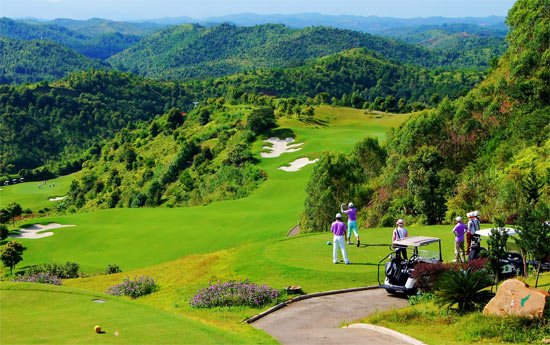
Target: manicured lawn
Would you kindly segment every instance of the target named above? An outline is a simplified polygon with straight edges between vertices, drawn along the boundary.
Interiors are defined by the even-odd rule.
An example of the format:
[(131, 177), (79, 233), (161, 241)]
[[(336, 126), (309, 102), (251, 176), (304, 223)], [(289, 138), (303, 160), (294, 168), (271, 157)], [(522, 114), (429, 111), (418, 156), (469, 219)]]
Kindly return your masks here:
[[(292, 119), (280, 120), (281, 127), (291, 128), (295, 133), (297, 142), (305, 142), (303, 150), (270, 159), (261, 159), (259, 166), (267, 172), (269, 179), (248, 197), (242, 199), (215, 203), (206, 206), (175, 209), (162, 208), (126, 209), (114, 209), (39, 219), (41, 223), (54, 222), (77, 225), (75, 227), (53, 230), (54, 236), (36, 240), (22, 240), (27, 250), (19, 267), (40, 263), (74, 261), (79, 263), (84, 272), (101, 272), (109, 264), (117, 264), (126, 270), (158, 264), (191, 254), (205, 253), (281, 237), (298, 222), (298, 213), (302, 210), (305, 196), (304, 188), (314, 165), (307, 166), (300, 171), (292, 173), (282, 171), (277, 168), (303, 156), (316, 157), (325, 149), (348, 152), (353, 148), (353, 144), (369, 133), (383, 138), (383, 133), (406, 119), (407, 115), (395, 115), (378, 118), (367, 115), (361, 110), (342, 108), (320, 107), (318, 118), (327, 126), (318, 126)], [(258, 141), (253, 149), (258, 156), (264, 143)]]
[(56, 202), (48, 200), (51, 198), (60, 197), (67, 195), (72, 180), (76, 178), (77, 174), (71, 174), (51, 180), (48, 180), (46, 185), (45, 185), (40, 188), (37, 187), (43, 183), (43, 181), (35, 182), (28, 182), (7, 186), (0, 186), (0, 208), (1, 208), (12, 202), (17, 202), (25, 209), (29, 208), (33, 211), (37, 211), (44, 208), (48, 208), (52, 209)]
[[(2, 328), (0, 339), (1, 344), (155, 344), (224, 343), (233, 344), (256, 343), (277, 343), (268, 335), (260, 331), (240, 333), (231, 332), (214, 327), (183, 316), (124, 299), (78, 289), (27, 283), (0, 283), (0, 298), (2, 309), (0, 320)], [(94, 331), (94, 325), (100, 325), (105, 333), (97, 335)], [(94, 303), (94, 299), (102, 299), (107, 303)]]

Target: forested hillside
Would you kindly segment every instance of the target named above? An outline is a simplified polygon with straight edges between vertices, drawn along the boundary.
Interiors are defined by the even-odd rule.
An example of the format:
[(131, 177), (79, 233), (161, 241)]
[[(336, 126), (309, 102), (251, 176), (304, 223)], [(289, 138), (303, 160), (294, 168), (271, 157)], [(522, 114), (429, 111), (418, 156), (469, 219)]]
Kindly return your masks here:
[(427, 67), (450, 66), (457, 67), (449, 57), (420, 47), (358, 32), (327, 27), (313, 27), (301, 29), (292, 29), (285, 26), (268, 24), (251, 27), (237, 27), (226, 23), (213, 27), (203, 27), (191, 24), (171, 27), (146, 38), (134, 46), (108, 59), (115, 68), (149, 77), (165, 79), (178, 79), (219, 76), (238, 73), (247, 70), (280, 67), (289, 67), (302, 65), (305, 60), (336, 53), (347, 49), (363, 47), (376, 52), (385, 59), (393, 59), (403, 63), (415, 64)]
[(86, 20), (77, 20), (65, 18), (59, 18), (48, 22), (50, 24), (58, 25), (83, 34), (91, 36), (97, 36), (110, 33), (120, 33), (126, 35), (130, 35), (145, 36), (167, 25), (163, 24), (159, 24), (150, 22), (136, 22), (116, 21), (99, 18), (93, 18)]
[(387, 62), (373, 56), (367, 50), (355, 49), (312, 61), (304, 66), (297, 68), (266, 70), (215, 79), (198, 80), (183, 82), (163, 82), (150, 80), (120, 72), (92, 71), (76, 73), (62, 80), (46, 84), (16, 87), (1, 87), (0, 92), (0, 115), (3, 121), (2, 152), (0, 173), (16, 173), (23, 169), (33, 169), (52, 161), (83, 160), (78, 158), (91, 144), (113, 137), (118, 130), (137, 120), (149, 121), (174, 106), (186, 111), (192, 108), (194, 101), (202, 102), (209, 98), (225, 97), (234, 102), (252, 102), (259, 97), (277, 97), (286, 99), (276, 105), (277, 111), (286, 114), (297, 114), (306, 106), (321, 104), (329, 104), (398, 112), (418, 110), (437, 104), (443, 97), (457, 98), (481, 80), (483, 74), (476, 72), (445, 72)]
[[(12, 20), (8, 18), (0, 18), (0, 36), (13, 39), (22, 40), (43, 40), (55, 42), (75, 50), (88, 57), (100, 59), (105, 59), (125, 49), (138, 42), (141, 38), (139, 36), (122, 32), (106, 32), (101, 34), (93, 35), (91, 31), (83, 30), (84, 33), (77, 32), (58, 25), (50, 24), (35, 23), (31, 24), (26, 22)], [(49, 65), (45, 65), (41, 68), (45, 68)]]
[(73, 50), (53, 42), (36, 40), (28, 41), (16, 40), (0, 37), (0, 84), (22, 83), (29, 82), (37, 82), (43, 80), (53, 80), (61, 78), (72, 72), (94, 68), (108, 68), (108, 65), (87, 57)]
[(252, 105), (228, 106), (223, 99), (212, 99), (207, 105), (196, 109), (189, 113), (182, 113), (179, 108), (173, 108), (151, 123), (141, 123), (134, 130), (124, 129), (112, 140), (108, 142), (85, 162), (80, 179), (71, 185), (70, 198), (60, 206), (81, 209), (157, 206), (164, 204), (169, 207), (207, 204), (212, 201), (222, 200), (245, 196), (266, 178), (265, 173), (255, 166), (250, 147), (256, 135), (269, 128), (265, 127), (258, 130), (252, 117), (271, 118), (271, 125), (275, 125), (275, 116), (272, 108), (262, 108)]
[[(362, 209), (363, 221), (368, 225), (392, 226), (397, 218), (404, 218), (408, 222), (436, 224), (475, 209), (481, 210), (482, 219), (506, 218), (508, 224), (523, 216), (521, 205), (540, 198), (548, 204), (550, 199), (550, 4), (547, 0), (518, 0), (508, 14), (507, 22), (511, 30), (506, 39), (510, 47), (484, 82), (464, 97), (455, 101), (443, 100), (437, 109), (423, 112), (411, 118), (392, 134), (386, 147), (381, 148), (375, 141), (368, 140), (359, 144), (353, 157), (336, 157), (327, 154), (316, 167), (308, 188), (305, 217), (302, 221), (304, 228), (315, 229), (319, 221), (326, 222), (321, 209), (310, 207), (323, 193), (326, 200), (332, 200), (333, 204), (327, 207), (337, 208), (341, 200), (356, 200)], [(350, 159), (359, 170), (339, 172), (338, 166)], [(346, 181), (356, 177), (359, 184), (352, 187), (337, 181)], [(332, 172), (331, 179), (319, 179), (327, 171)]]

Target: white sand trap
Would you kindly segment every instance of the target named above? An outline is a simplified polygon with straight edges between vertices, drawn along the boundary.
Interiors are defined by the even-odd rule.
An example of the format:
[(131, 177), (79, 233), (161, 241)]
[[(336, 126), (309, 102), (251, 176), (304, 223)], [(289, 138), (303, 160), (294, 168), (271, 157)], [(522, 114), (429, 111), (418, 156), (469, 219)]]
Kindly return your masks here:
[(57, 201), (62, 200), (68, 197), (66, 196), (61, 197), (49, 198), (49, 201)]
[(47, 230), (66, 227), (73, 227), (76, 225), (63, 225), (56, 223), (51, 223), (46, 225), (36, 224), (32, 225), (28, 227), (19, 229), (19, 234), (11, 235), (7, 237), (16, 238), (35, 239), (47, 237), (52, 236), (53, 232), (38, 233)]
[(298, 151), (302, 149), (300, 146), (305, 143), (289, 144), (295, 141), (290, 137), (283, 140), (276, 137), (273, 137), (263, 141), (272, 144), (272, 146), (263, 146), (263, 149), (270, 150), (272, 152), (260, 152), (261, 157), (266, 158), (273, 158), (278, 157), (282, 154), (285, 153)]
[(298, 171), (303, 167), (310, 164), (316, 163), (319, 159), (310, 160), (307, 158), (300, 158), (290, 163), (290, 167), (284, 166), (279, 167), (278, 169), (283, 170), (289, 172), (294, 172)]

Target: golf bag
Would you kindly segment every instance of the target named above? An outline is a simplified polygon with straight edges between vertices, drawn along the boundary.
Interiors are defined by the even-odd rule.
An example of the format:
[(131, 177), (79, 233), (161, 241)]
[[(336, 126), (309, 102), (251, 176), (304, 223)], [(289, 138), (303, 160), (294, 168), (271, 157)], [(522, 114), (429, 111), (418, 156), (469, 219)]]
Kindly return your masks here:
[(403, 286), (406, 284), (407, 280), (410, 276), (409, 268), (407, 262), (409, 261), (404, 261), (399, 257), (393, 257), (390, 261), (386, 262), (385, 267), (386, 278), (390, 284), (394, 285)]
[(481, 252), (486, 251), (487, 251), (487, 249), (483, 247), (481, 247), (481, 237), (478, 235), (473, 235), (471, 241), (470, 251), (468, 255), (468, 261), (469, 261), (480, 258), (481, 256)]

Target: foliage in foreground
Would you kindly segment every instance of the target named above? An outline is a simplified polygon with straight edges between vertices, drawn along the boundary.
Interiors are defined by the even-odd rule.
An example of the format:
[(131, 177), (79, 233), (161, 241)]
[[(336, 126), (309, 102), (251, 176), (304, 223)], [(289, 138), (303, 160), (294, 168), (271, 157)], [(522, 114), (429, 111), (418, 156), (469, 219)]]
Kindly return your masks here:
[(139, 278), (135, 277), (132, 281), (128, 276), (124, 279), (123, 283), (112, 286), (105, 293), (116, 296), (120, 296), (124, 295), (132, 298), (136, 298), (142, 296), (152, 293), (156, 287), (154, 279), (148, 276), (142, 276)]
[(279, 295), (279, 291), (264, 284), (260, 286), (247, 280), (241, 281), (230, 280), (225, 282), (219, 282), (200, 289), (196, 295), (190, 299), (190, 306), (198, 308), (207, 308), (227, 306), (247, 306), (258, 307), (269, 303), (277, 299)]
[(491, 275), (485, 270), (474, 271), (472, 267), (465, 270), (461, 269), (457, 271), (453, 270), (449, 270), (442, 274), (435, 285), (436, 289), (436, 303), (441, 306), (445, 306), (451, 309), (455, 304), (460, 312), (472, 311), (478, 308), (485, 306), (495, 294), (485, 289), (493, 285), (493, 280)]
[[(423, 303), (401, 309), (395, 309), (387, 312), (374, 314), (367, 319), (362, 321), (395, 329), (424, 341), (429, 341), (430, 344), (444, 344), (501, 343), (536, 343), (550, 336), (550, 319), (531, 319), (519, 317), (507, 317), (485, 316), (480, 312), (474, 312), (467, 314), (462, 314), (450, 312), (446, 309), (441, 309), (433, 303)], [(422, 332), (418, 333), (421, 328)]]

